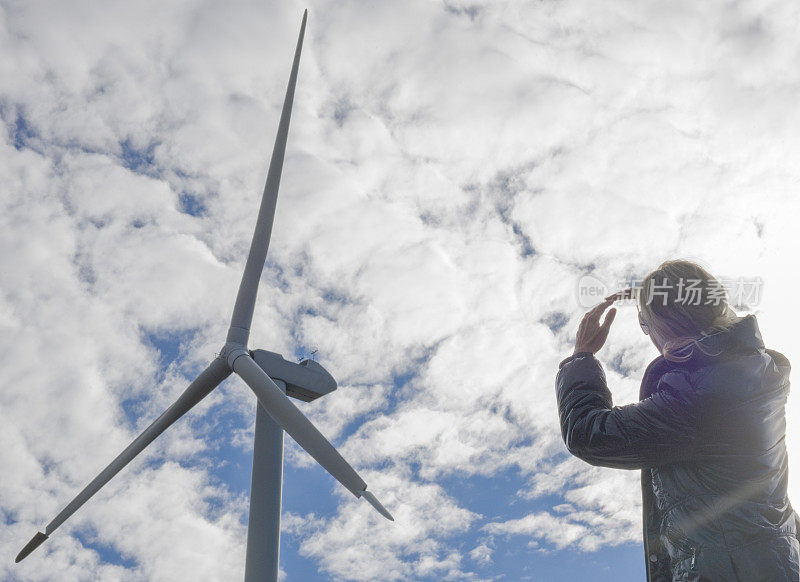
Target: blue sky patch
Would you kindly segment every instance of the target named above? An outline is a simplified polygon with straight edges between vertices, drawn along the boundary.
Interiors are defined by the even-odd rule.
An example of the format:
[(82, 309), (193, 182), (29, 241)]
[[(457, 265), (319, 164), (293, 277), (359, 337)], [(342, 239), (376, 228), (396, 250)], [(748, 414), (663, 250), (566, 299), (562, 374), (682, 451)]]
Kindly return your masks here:
[(198, 196), (184, 192), (184, 193), (179, 194), (179, 210), (183, 213), (197, 217), (205, 215), (207, 212), (206, 206)]
[(154, 171), (154, 150), (158, 143), (152, 143), (146, 148), (136, 148), (129, 139), (120, 142), (121, 153), (120, 157), (124, 167), (138, 174), (153, 175)]

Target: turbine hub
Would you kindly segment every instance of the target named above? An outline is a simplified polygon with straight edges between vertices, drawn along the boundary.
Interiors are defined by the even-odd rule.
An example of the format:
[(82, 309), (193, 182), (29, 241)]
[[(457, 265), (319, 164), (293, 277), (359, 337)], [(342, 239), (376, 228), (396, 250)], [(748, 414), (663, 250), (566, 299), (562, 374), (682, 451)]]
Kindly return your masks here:
[(236, 359), (242, 356), (251, 356), (251, 352), (248, 350), (246, 345), (238, 343), (227, 342), (220, 352), (219, 357), (225, 361), (230, 369), (233, 370), (234, 363)]

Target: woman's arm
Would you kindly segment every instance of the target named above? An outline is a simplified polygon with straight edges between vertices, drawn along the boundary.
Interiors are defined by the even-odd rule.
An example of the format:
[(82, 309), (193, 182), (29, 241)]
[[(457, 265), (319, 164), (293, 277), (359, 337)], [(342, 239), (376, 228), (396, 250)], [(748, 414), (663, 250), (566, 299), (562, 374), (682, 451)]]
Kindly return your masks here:
[(669, 372), (660, 378), (657, 389), (653, 395), (637, 403), (623, 406), (614, 406), (602, 366), (591, 352), (578, 352), (561, 362), (556, 379), (556, 390), (562, 436), (570, 453), (593, 465), (625, 469), (640, 469), (691, 459), (699, 446), (700, 423), (700, 409), (699, 394), (689, 383), (684, 373), (680, 371)]

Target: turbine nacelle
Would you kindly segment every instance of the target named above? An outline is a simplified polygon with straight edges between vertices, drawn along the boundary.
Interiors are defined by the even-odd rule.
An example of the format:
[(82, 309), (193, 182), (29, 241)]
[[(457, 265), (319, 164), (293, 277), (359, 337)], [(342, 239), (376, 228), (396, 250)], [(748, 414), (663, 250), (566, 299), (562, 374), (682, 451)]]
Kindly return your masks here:
[(315, 360), (305, 359), (299, 362), (293, 362), (284, 358), (281, 354), (265, 350), (250, 350), (242, 344), (236, 343), (227, 343), (220, 352), (220, 358), (224, 360), (232, 372), (237, 358), (245, 355), (251, 357), (259, 366), (273, 381), (280, 380), (286, 384), (286, 395), (305, 402), (309, 402), (337, 390), (337, 382), (329, 372)]
[(273, 380), (282, 380), (286, 385), (286, 394), (299, 400), (309, 402), (337, 390), (337, 384), (332, 375), (319, 363), (310, 359), (304, 359), (298, 363), (284, 359), (282, 355), (277, 353), (259, 349), (251, 352), (253, 359)]

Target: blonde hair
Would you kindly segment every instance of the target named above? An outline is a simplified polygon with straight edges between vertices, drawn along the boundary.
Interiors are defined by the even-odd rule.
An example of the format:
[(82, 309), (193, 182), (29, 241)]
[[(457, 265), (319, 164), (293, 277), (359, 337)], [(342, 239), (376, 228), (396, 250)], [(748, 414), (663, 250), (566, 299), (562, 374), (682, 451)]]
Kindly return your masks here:
[(689, 260), (676, 259), (665, 261), (643, 279), (641, 286), (637, 288), (637, 300), (645, 325), (659, 347), (665, 359), (675, 362), (683, 362), (692, 357), (695, 348), (710, 356), (718, 356), (721, 352), (709, 353), (699, 342), (702, 338), (728, 330), (741, 319), (729, 305), (724, 287), (702, 266)]

